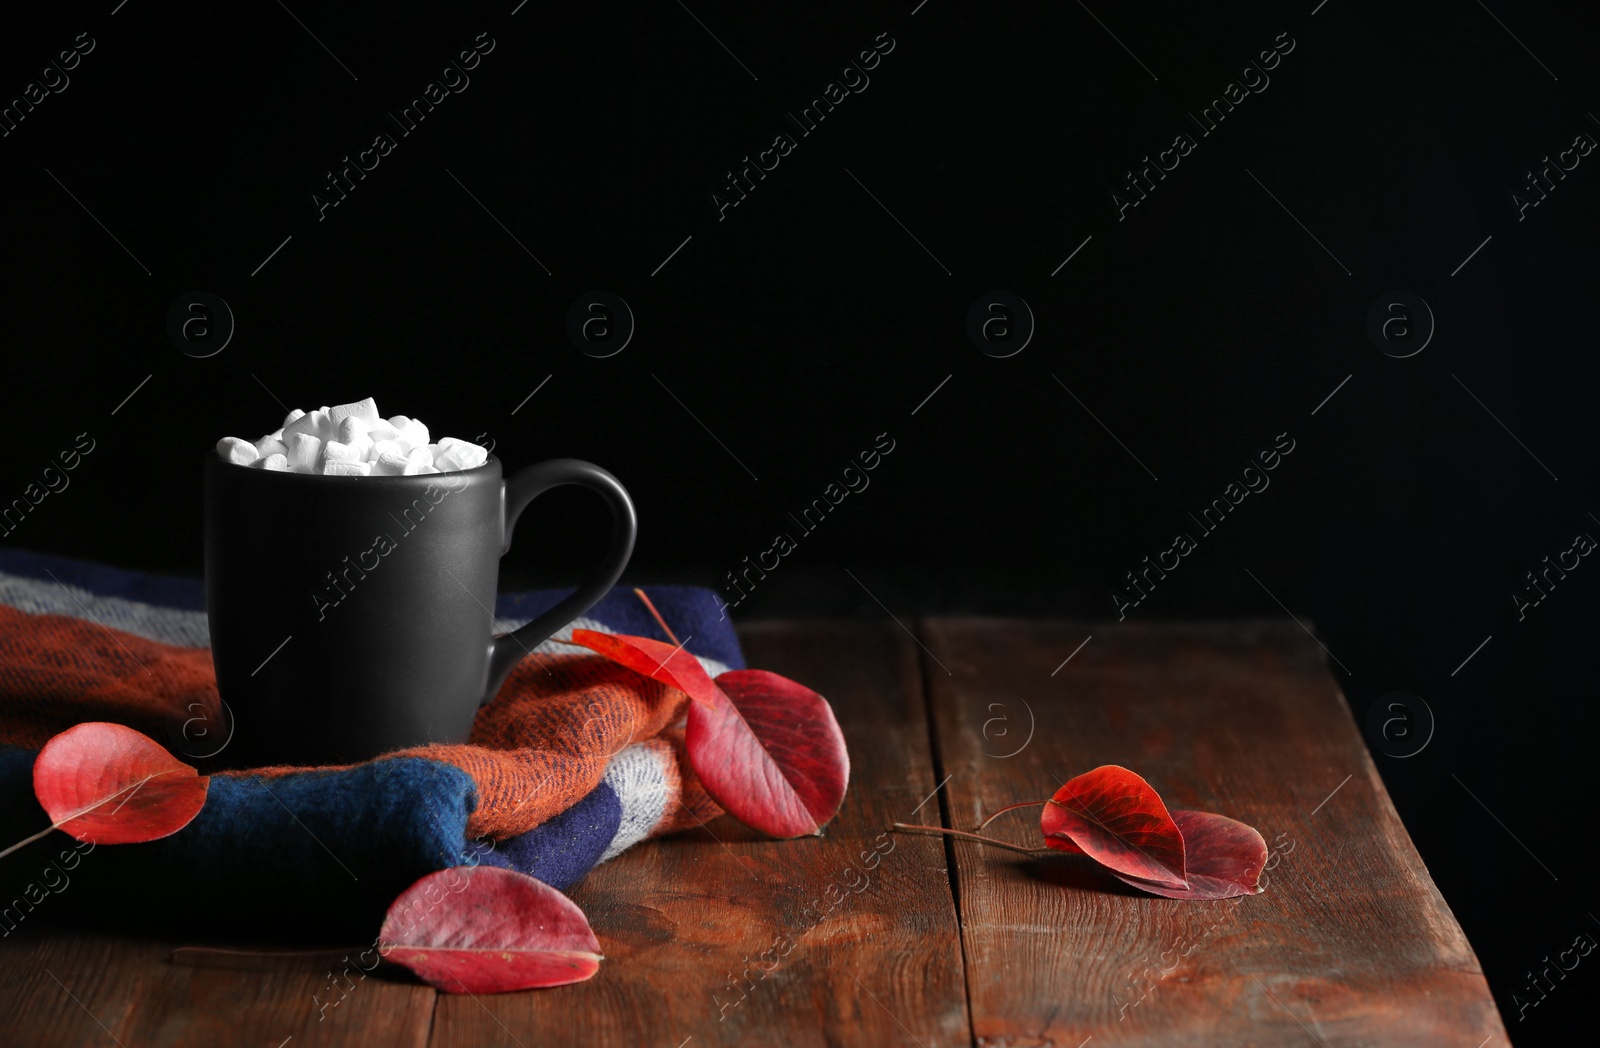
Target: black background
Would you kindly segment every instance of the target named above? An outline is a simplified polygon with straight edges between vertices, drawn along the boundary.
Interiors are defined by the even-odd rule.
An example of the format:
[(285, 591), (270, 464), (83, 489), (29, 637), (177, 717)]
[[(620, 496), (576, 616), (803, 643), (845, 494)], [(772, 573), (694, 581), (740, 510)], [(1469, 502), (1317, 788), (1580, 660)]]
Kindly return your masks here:
[[(1374, 756), (1413, 837), (1480, 956), (1517, 1044), (1566, 1044), (1587, 994), (1560, 986), (1519, 1021), (1525, 973), (1584, 933), (1600, 936), (1584, 875), (1593, 771), (1593, 610), (1600, 569), (1585, 561), (1519, 621), (1509, 594), (1582, 532), (1600, 536), (1594, 445), (1597, 156), (1584, 161), (1520, 219), (1509, 194), (1581, 132), (1598, 137), (1593, 5), (1481, 3), (1092, 4), (1004, 4), (737, 5), (711, 0), (643, 5), (289, 5), (214, 5), (99, 2), (8, 14), (0, 45), (0, 90), (10, 99), (82, 31), (95, 49), (0, 145), (0, 302), (6, 327), (0, 499), (9, 502), (84, 431), (97, 448), (4, 542), (137, 568), (199, 573), (199, 456), (223, 433), (253, 438), (278, 426), (283, 410), (375, 396), (384, 412), (420, 415), (436, 433), (490, 441), (509, 466), (569, 454), (603, 463), (631, 488), (643, 522), (631, 578), (721, 584), (884, 432), (894, 452), (735, 612), (735, 616), (957, 612), (1116, 616), (1111, 593), (1282, 432), (1296, 449), (1131, 615), (1142, 620), (1283, 613), (1279, 601), (1314, 626), (1358, 718), (1392, 689), (1422, 695), (1438, 720), (1435, 737), (1416, 757)], [(527, 519), (504, 581), (515, 587), (573, 581), (601, 547), (602, 512), (581, 494), (555, 493)], [(578, 353), (563, 331), (571, 301), (596, 287), (625, 297), (638, 322), (631, 345), (605, 360)], [(965, 333), (968, 306), (996, 288), (1028, 300), (1038, 327), (1025, 351), (1001, 360), (979, 353)], [(1421, 354), (1394, 360), (1366, 338), (1367, 307), (1398, 288), (1428, 301), (1438, 330)], [(224, 297), (237, 328), (223, 353), (191, 360), (166, 339), (168, 305), (196, 289)], [(495, 41), (466, 86), (402, 139), (389, 119), (484, 31)], [(787, 121), (883, 32), (895, 42), (869, 81), (803, 139)], [(1264, 88), (1203, 139), (1190, 119), (1282, 33), (1295, 42)], [(1199, 146), (1120, 221), (1110, 193), (1182, 131)], [(400, 143), (336, 208), (316, 209), (327, 173), (386, 129)], [(799, 146), (719, 221), (725, 173), (787, 129)]]

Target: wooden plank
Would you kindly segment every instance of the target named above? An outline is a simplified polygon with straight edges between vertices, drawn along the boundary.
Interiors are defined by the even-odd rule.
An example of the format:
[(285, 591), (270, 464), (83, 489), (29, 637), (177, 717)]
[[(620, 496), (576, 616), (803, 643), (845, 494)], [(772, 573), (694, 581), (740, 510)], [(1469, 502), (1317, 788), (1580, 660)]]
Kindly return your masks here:
[[(761, 839), (724, 816), (699, 830), (639, 846), (594, 871), (571, 892), (595, 928), (606, 959), (597, 977), (575, 986), (481, 999), (441, 996), (431, 1043), (437, 1048), (518, 1042), (532, 1046), (811, 1045), (939, 1046), (970, 1045), (957, 927), (942, 842), (926, 838), (879, 836), (893, 820), (906, 818), (936, 787), (915, 650), (906, 635), (892, 626), (772, 624), (745, 627), (741, 633), (749, 663), (799, 680), (830, 698), (853, 756), (852, 782), (843, 808), (823, 837), (784, 842)], [(859, 857), (893, 845), (870, 866)], [(764, 976), (751, 962), (777, 966)], [(788, 955), (766, 953), (777, 940)]]
[(291, 1043), (295, 1048), (363, 1044), (419, 1048), (426, 1045), (436, 993), (429, 987), (362, 976), (353, 966), (345, 979), (339, 951), (315, 957), (235, 957), (227, 967), (171, 962), (171, 943), (25, 926), (4, 940), (0, 956), (0, 1043), (32, 1046), (123, 1045), (129, 1048), (271, 1048)]
[[(957, 883), (974, 1032), (987, 1048), (1110, 1046), (1365, 1046), (1381, 1044), (1470, 1048), (1509, 1044), (1477, 959), (1407, 836), (1315, 642), (1293, 622), (1169, 625), (935, 619), (922, 623), (936, 730), (953, 825), (969, 829), (1006, 802), (1047, 797), (1065, 779), (1101, 764), (1123, 764), (1143, 774), (1173, 806), (1219, 812), (1257, 826), (1273, 851), (1266, 894), (1212, 903), (1176, 902), (1135, 893), (1076, 855), (1035, 859), (970, 843), (956, 843)], [(1037, 811), (1005, 816), (990, 829), (1009, 840), (1038, 844)]]

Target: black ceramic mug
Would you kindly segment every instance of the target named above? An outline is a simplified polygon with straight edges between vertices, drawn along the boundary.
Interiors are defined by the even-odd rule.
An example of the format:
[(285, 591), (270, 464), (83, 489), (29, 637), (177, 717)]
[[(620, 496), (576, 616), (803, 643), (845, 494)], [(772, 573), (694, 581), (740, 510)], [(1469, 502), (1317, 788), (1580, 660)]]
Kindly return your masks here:
[[(621, 575), (634, 546), (637, 519), (629, 496), (618, 480), (602, 468), (576, 459), (558, 459), (527, 467), (505, 482), (496, 457), (475, 469), (413, 476), (349, 477), (300, 474), (233, 465), (209, 454), (205, 463), (205, 587), (214, 665), (231, 737), (218, 762), (234, 765), (349, 763), (409, 745), (465, 742), (478, 709), (493, 697), (515, 663), (605, 595)], [(600, 493), (611, 510), (612, 530), (605, 559), (589, 580), (550, 610), (512, 633), (494, 637), (498, 560), (510, 547), (513, 527), (524, 508), (541, 493), (561, 485), (582, 485)]]

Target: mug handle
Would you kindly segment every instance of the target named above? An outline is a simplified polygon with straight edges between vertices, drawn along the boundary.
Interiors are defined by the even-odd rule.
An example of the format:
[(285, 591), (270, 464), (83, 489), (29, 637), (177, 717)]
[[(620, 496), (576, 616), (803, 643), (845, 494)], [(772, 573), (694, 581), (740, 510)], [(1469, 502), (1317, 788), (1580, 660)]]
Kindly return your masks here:
[(510, 549), (512, 533), (520, 514), (534, 498), (555, 487), (578, 484), (600, 493), (611, 511), (612, 527), (608, 550), (599, 571), (551, 609), (511, 633), (490, 639), (486, 689), (479, 706), (486, 705), (496, 694), (513, 667), (559, 629), (588, 610), (616, 584), (630, 558), (636, 538), (637, 522), (635, 510), (627, 491), (613, 475), (601, 467), (582, 460), (563, 458), (528, 466), (502, 484), (502, 556)]

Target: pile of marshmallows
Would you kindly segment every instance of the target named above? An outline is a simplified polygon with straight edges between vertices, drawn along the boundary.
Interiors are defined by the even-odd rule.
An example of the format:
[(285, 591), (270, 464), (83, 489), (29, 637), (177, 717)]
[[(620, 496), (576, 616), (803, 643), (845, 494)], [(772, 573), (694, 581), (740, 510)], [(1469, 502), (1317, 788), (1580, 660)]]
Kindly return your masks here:
[(476, 468), (484, 464), (489, 452), (479, 445), (449, 437), (432, 444), (426, 424), (399, 414), (386, 420), (380, 417), (374, 399), (368, 398), (358, 402), (304, 412), (296, 408), (285, 418), (282, 428), (253, 442), (227, 436), (216, 445), (219, 457), (232, 464), (277, 471), (342, 476), (389, 476), (428, 474)]

